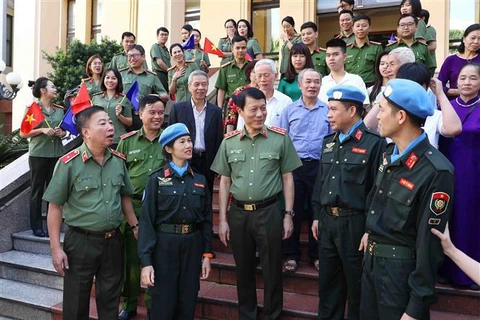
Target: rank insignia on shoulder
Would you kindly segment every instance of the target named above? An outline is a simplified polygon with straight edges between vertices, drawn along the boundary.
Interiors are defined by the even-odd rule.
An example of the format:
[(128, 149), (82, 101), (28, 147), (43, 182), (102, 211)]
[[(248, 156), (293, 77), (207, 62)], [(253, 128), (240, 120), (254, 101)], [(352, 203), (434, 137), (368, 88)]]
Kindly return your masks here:
[(111, 149), (110, 148), (111, 153), (116, 156), (124, 160), (126, 160), (126, 156), (123, 154), (115, 150)]
[(75, 149), (66, 154), (60, 158), (61, 161), (66, 164), (72, 160), (73, 159), (80, 154), (80, 151), (77, 149)]
[(450, 197), (447, 193), (443, 192), (435, 192), (433, 193), (432, 193), (430, 205), (430, 209), (434, 214), (438, 216), (443, 214), (447, 209), (449, 204), (450, 198)]
[(158, 186), (168, 186), (173, 185), (173, 183), (172, 178), (168, 177), (169, 178), (161, 177), (156, 178), (158, 179)]
[(120, 136), (120, 139), (125, 139), (134, 135), (138, 132), (136, 131), (133, 131), (126, 133)]
[(243, 130), (237, 129), (239, 130), (235, 130), (225, 134), (224, 137), (226, 139), (230, 138), (243, 132), (241, 131)]
[(274, 126), (268, 126), (268, 129), (275, 132), (285, 135), (287, 131), (286, 129), (280, 127)]
[(437, 218), (429, 218), (428, 223), (430, 225), (439, 225), (441, 223), (441, 219)]

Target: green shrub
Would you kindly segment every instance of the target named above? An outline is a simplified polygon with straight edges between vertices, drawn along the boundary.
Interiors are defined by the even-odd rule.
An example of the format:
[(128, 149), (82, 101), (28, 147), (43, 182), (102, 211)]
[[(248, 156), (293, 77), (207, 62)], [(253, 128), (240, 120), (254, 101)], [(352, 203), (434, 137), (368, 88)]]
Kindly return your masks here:
[(20, 137), (19, 132), (19, 128), (7, 136), (0, 136), (0, 169), (1, 169), (28, 151), (28, 140)]

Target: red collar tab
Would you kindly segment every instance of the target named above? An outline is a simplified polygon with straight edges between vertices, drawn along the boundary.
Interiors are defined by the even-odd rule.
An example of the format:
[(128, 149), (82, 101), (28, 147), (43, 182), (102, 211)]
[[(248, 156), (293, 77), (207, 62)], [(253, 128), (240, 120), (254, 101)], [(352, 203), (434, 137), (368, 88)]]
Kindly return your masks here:
[(171, 172), (170, 168), (168, 168), (164, 170), (164, 177), (168, 177), (171, 176)]
[(363, 135), (363, 132), (359, 129), (358, 129), (355, 134), (354, 137), (357, 141), (360, 141)]
[(418, 160), (418, 157), (416, 156), (414, 152), (412, 152), (408, 158), (405, 163), (409, 170), (413, 170), (412, 169)]
[(89, 159), (89, 157), (86, 151), (83, 151), (82, 155), (82, 159), (84, 163)]

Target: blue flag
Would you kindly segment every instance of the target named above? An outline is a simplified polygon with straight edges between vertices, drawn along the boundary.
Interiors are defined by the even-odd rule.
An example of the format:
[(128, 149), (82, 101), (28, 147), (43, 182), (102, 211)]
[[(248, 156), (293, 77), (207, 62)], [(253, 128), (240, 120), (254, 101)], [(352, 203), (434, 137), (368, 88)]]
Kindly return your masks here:
[(186, 42), (182, 44), (183, 49), (185, 50), (190, 49), (194, 49), (195, 47), (194, 40), (194, 36), (192, 33)]
[(397, 40), (394, 34), (392, 33), (390, 37), (389, 41), (396, 42)]
[(76, 128), (75, 117), (75, 116), (72, 112), (72, 108), (69, 108), (62, 120), (62, 122), (60, 126), (63, 129), (69, 132), (73, 135), (77, 136), (78, 134), (78, 132)]
[(134, 109), (137, 113), (138, 112), (139, 106), (139, 101), (138, 97), (139, 91), (139, 86), (137, 80), (132, 84), (132, 85), (126, 94), (126, 96), (130, 101), (134, 107)]

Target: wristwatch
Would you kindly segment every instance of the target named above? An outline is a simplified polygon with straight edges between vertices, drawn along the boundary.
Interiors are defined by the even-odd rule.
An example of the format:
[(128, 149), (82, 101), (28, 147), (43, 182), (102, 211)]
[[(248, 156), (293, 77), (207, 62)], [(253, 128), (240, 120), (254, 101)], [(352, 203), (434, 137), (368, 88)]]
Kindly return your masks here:
[(285, 210), (284, 213), (284, 215), (290, 215), (292, 217), (296, 216), (295, 215), (295, 214), (294, 210)]

